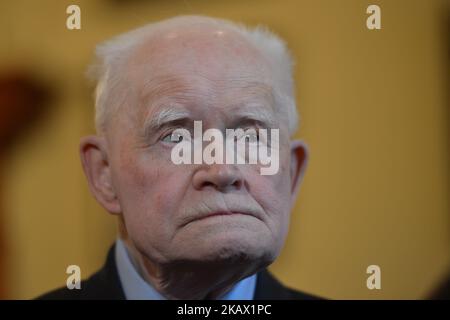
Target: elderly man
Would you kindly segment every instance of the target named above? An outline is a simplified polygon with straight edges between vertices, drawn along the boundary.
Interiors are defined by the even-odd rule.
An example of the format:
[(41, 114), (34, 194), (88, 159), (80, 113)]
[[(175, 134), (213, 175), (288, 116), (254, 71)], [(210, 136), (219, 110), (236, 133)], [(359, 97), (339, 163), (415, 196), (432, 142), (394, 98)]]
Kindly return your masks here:
[[(290, 140), (297, 124), (292, 75), (292, 62), (284, 44), (279, 38), (263, 28), (250, 29), (224, 20), (198, 16), (180, 16), (143, 27), (120, 36), (98, 47), (97, 52), (99, 62), (93, 70), (96, 81), (96, 117), (97, 135), (83, 138), (80, 147), (81, 160), (91, 191), (99, 203), (119, 220), (119, 238), (110, 251), (105, 265), (100, 271), (81, 283), (81, 290), (59, 289), (43, 296), (48, 299), (305, 299), (314, 297), (283, 286), (266, 269), (279, 255), (288, 231), (290, 214), (306, 164), (307, 151), (303, 142)], [(262, 163), (208, 162), (174, 163), (172, 150), (180, 143), (192, 143), (182, 132), (194, 132), (194, 123), (200, 121), (204, 129), (215, 129), (221, 132), (231, 129), (275, 130), (279, 138), (276, 149), (269, 147), (273, 155), (279, 155), (279, 166), (271, 174), (261, 174)], [(260, 141), (257, 133), (256, 144), (269, 143)]]

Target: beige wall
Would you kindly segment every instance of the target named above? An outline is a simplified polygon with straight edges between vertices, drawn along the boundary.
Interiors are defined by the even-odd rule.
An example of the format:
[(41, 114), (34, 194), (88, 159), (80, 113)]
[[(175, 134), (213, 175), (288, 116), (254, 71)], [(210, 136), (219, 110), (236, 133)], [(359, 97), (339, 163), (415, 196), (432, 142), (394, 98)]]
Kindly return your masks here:
[[(179, 14), (206, 14), (254, 24), (266, 23), (286, 39), (297, 59), (296, 72), (299, 108), (303, 121), (298, 137), (306, 140), (310, 148), (311, 157), (301, 194), (293, 213), (289, 237), (281, 257), (271, 268), (284, 282), (294, 287), (332, 298), (421, 298), (431, 289), (450, 266), (449, 169), (449, 113), (444, 81), (445, 61), (443, 42), (439, 37), (440, 1), (405, 0), (385, 1), (338, 0), (282, 1), (132, 1), (126, 6), (117, 1), (34, 1), (14, 0), (0, 4), (0, 68), (23, 64), (53, 82), (58, 95), (49, 114), (9, 155), (3, 174), (3, 213), (1, 231), (6, 234), (7, 290), (9, 298), (30, 298), (49, 289), (64, 285), (66, 265), (79, 264), (85, 277), (99, 267), (115, 234), (115, 220), (102, 210), (90, 196), (80, 167), (77, 148), (80, 136), (92, 132), (92, 101), (83, 74), (97, 42), (145, 23)], [(365, 26), (365, 9), (374, 2), (382, 8), (382, 31), (369, 31)], [(82, 12), (82, 31), (70, 31), (65, 28), (66, 6), (74, 3), (80, 5)], [(382, 272), (382, 290), (372, 292), (366, 288), (366, 267), (371, 264), (380, 265)]]

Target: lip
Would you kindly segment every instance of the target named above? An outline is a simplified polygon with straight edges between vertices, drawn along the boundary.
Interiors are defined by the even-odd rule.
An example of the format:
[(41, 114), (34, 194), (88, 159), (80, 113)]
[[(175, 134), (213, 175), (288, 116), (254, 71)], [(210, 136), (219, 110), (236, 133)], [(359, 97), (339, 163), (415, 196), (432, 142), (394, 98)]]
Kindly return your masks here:
[(239, 211), (216, 211), (218, 212), (214, 212), (201, 215), (187, 221), (183, 226), (184, 226), (193, 222), (198, 221), (217, 216), (221, 216), (240, 215), (245, 215), (254, 217), (258, 219), (260, 218), (255, 215), (255, 214), (247, 212)]

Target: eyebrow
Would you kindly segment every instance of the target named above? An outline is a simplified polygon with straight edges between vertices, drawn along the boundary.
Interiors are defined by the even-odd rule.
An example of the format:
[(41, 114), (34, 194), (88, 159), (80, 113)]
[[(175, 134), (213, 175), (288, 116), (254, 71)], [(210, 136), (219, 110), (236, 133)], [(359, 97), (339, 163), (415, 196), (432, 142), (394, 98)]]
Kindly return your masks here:
[(190, 119), (191, 115), (187, 110), (182, 109), (178, 107), (168, 107), (161, 110), (154, 115), (152, 114), (148, 115), (144, 122), (143, 129), (144, 127), (144, 135), (147, 136), (152, 132), (156, 132), (161, 128), (168, 124), (181, 121)]
[(233, 116), (234, 120), (235, 118), (233, 128), (242, 123), (253, 122), (259, 123), (263, 127), (272, 128), (276, 127), (277, 123), (276, 119), (274, 114), (262, 106), (257, 106), (253, 104), (249, 104), (253, 107), (245, 107), (236, 112), (237, 113)]

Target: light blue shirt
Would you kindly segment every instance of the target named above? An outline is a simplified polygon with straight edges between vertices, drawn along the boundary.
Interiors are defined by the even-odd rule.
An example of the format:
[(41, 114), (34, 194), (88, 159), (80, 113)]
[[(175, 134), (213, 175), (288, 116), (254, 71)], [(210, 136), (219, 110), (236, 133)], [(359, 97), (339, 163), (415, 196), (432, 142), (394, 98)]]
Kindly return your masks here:
[[(117, 269), (124, 293), (127, 300), (165, 300), (167, 299), (163, 296), (146, 281), (141, 276), (137, 271), (132, 263), (125, 245), (121, 239), (117, 239), (115, 249), (115, 256)], [(237, 283), (224, 295), (216, 299), (219, 300), (253, 300), (257, 277), (256, 274), (243, 279)]]

